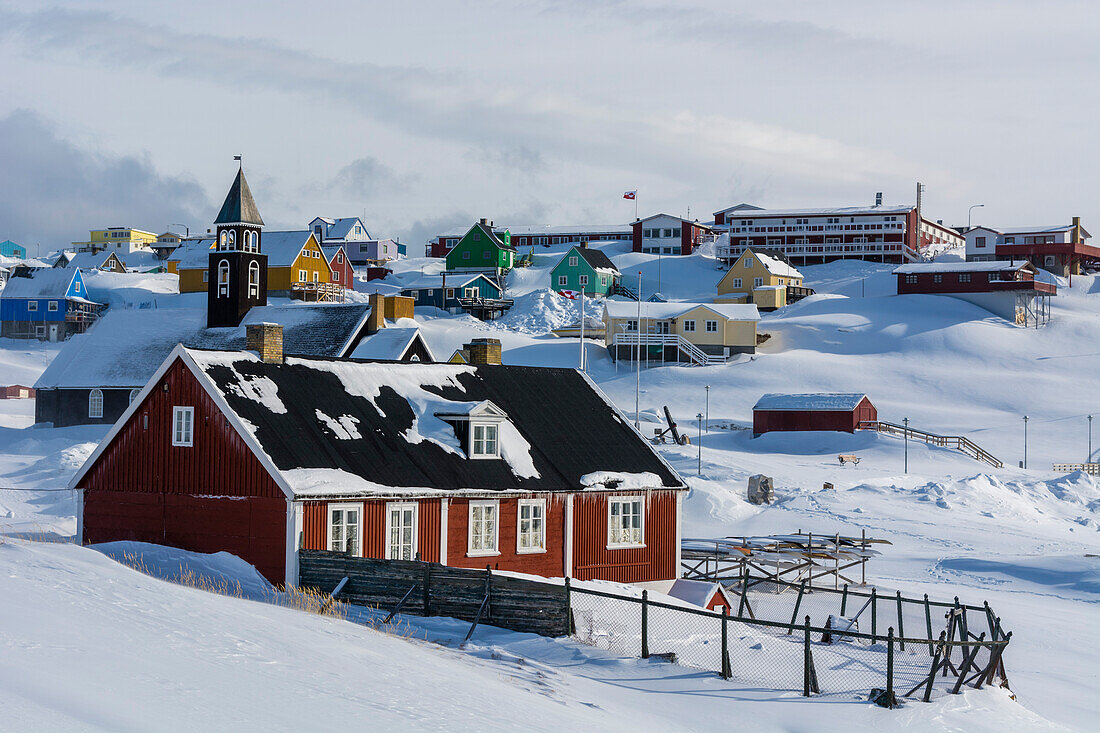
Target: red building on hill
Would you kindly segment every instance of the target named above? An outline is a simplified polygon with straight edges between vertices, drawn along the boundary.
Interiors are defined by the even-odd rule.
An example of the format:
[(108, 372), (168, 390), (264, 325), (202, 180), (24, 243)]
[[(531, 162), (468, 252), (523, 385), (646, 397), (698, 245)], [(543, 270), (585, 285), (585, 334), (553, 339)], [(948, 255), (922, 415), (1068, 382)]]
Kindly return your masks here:
[(829, 431), (854, 432), (861, 422), (878, 420), (877, 410), (865, 394), (848, 393), (781, 394), (771, 393), (763, 395), (753, 408), (753, 432), (755, 437), (767, 432), (782, 431)]
[(993, 261), (911, 263), (895, 269), (898, 295), (925, 294), (947, 295), (968, 301), (1019, 325), (1043, 325), (1050, 319), (1049, 298), (1058, 292), (1054, 284), (1036, 279), (1038, 269), (1027, 261)]
[[(249, 326), (249, 352), (174, 350), (73, 479), (71, 486), (82, 491), (80, 539), (87, 543), (132, 539), (205, 552), (228, 551), (253, 564), (273, 583), (297, 582), (297, 548), (333, 550), (370, 558), (421, 559), (460, 567), (501, 569), (542, 575), (635, 582), (675, 579), (679, 569), (681, 479), (591, 382), (575, 370), (487, 365), (420, 364), (316, 358), (283, 358), (278, 325)], [(562, 421), (560, 414), (584, 414), (584, 421)]]

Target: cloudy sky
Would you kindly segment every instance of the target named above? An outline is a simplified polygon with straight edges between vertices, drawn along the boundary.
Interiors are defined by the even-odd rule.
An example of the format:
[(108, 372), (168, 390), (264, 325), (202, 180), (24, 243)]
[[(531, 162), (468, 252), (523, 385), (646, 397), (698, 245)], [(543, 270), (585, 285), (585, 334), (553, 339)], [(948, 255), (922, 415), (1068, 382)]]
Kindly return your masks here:
[(1013, 225), (1061, 223), (1078, 214), (1100, 237), (1095, 172), (1100, 154), (1095, 120), (1100, 110), (1100, 3), (1022, 0), (927, 0), (919, 3), (702, 0), (696, 3), (601, 0), (519, 0), (512, 2), (327, 2), (87, 0), (56, 4), (0, 1), (0, 237), (55, 248), (101, 226), (128, 225), (160, 232), (170, 224), (209, 227), (242, 154), (256, 201), (270, 228), (302, 227), (315, 216), (362, 215), (375, 236), (401, 236), (415, 251), (434, 232), (484, 216), (515, 225), (627, 222), (635, 210), (622, 191), (638, 188), (641, 213), (663, 211), (705, 219), (716, 209), (744, 200), (764, 206), (861, 205), (882, 190), (887, 203), (912, 202), (918, 179), (926, 184), (926, 212), (951, 224), (965, 224), (969, 204), (982, 203), (974, 223)]

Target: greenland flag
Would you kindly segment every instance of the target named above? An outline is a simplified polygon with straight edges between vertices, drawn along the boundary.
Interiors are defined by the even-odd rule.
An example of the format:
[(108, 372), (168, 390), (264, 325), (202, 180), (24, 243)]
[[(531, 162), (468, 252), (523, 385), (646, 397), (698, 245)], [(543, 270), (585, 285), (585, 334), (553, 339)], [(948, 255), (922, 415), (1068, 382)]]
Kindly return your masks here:
[(566, 298), (573, 300), (579, 296), (579, 292), (571, 290), (563, 290), (558, 293)]
[(623, 198), (629, 200), (635, 200), (637, 191), (633, 190), (634, 191), (628, 191), (623, 194)]

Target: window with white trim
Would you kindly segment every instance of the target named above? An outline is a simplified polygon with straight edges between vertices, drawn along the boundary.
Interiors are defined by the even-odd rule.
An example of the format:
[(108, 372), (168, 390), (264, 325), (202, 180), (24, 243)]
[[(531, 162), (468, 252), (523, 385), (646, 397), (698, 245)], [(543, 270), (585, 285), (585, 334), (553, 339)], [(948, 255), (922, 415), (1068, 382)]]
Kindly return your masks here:
[(128, 404), (132, 404), (136, 399), (141, 392), (141, 388), (135, 388), (130, 390)]
[(495, 500), (470, 501), (469, 508), (469, 523), (468, 556), (498, 555), (498, 524), (499, 502)]
[(248, 287), (248, 298), (255, 298), (259, 297), (260, 276), (260, 270), (259, 265), (255, 260), (249, 264)]
[(545, 499), (520, 499), (518, 509), (517, 548), (517, 553), (526, 553), (545, 552), (545, 512), (546, 506)]
[(568, 283), (568, 276), (564, 275), (558, 275), (558, 283), (559, 287), (565, 287)]
[(471, 458), (499, 458), (499, 443), (498, 439), (499, 427), (496, 423), (472, 423), (471, 428)]
[(570, 256), (567, 264), (571, 267), (578, 267), (578, 256)]
[(54, 312), (58, 311), (58, 301), (48, 301), (48, 311)]
[(301, 268), (298, 272), (298, 282), (307, 282), (307, 271)]
[(754, 280), (753, 284), (754, 288), (758, 288), (762, 286), (763, 284), (763, 278), (759, 277), (755, 277)]
[(95, 388), (89, 391), (88, 406), (88, 414), (89, 418), (103, 418), (103, 394), (100, 389)]
[(590, 276), (582, 274), (583, 275), (579, 275), (579, 285), (583, 287), (588, 285), (589, 277)]
[(740, 278), (734, 278), (732, 283), (732, 287), (735, 288), (741, 288), (742, 286), (742, 279)]
[(194, 407), (174, 406), (173, 411), (172, 445), (176, 446), (189, 447), (193, 445), (193, 419)]
[(38, 301), (31, 300), (27, 302), (27, 310), (33, 312), (38, 310)]
[(418, 505), (414, 502), (391, 502), (386, 504), (387, 517), (386, 522), (386, 559), (411, 560), (415, 559), (417, 551), (417, 533)]
[(642, 504), (641, 497), (611, 497), (608, 501), (608, 524), (609, 528), (608, 543), (608, 548), (640, 547), (644, 544)]
[(328, 504), (328, 520), (327, 547), (330, 551), (345, 553), (354, 556), (359, 556), (362, 543), (362, 504), (356, 503), (348, 504)]
[(218, 266), (218, 297), (227, 297), (229, 292), (229, 262), (224, 259), (219, 261)]
[(714, 320), (707, 320), (705, 326), (706, 332), (711, 333), (716, 333), (718, 330), (718, 322)]
[(685, 320), (683, 323), (683, 332), (694, 332), (696, 329), (696, 324), (695, 320)]

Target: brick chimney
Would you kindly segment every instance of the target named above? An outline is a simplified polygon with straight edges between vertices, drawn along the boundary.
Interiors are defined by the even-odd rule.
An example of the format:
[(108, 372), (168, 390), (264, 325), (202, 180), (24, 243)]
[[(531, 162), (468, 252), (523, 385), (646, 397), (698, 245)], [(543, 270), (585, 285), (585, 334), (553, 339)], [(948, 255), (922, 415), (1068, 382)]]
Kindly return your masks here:
[(266, 363), (283, 363), (283, 326), (273, 323), (246, 324), (246, 349), (258, 353), (262, 361)]
[(1081, 233), (1081, 217), (1075, 215), (1072, 219), (1073, 230), (1071, 235), (1072, 237), (1072, 243), (1079, 244), (1084, 242), (1083, 236)]
[(372, 293), (369, 298), (369, 302), (371, 309), (367, 324), (367, 334), (374, 334), (385, 327), (385, 298), (383, 294), (379, 293)]
[(490, 338), (481, 338), (473, 340), (465, 346), (469, 354), (469, 364), (476, 365), (494, 364), (498, 365), (502, 363), (502, 348), (500, 339)]

